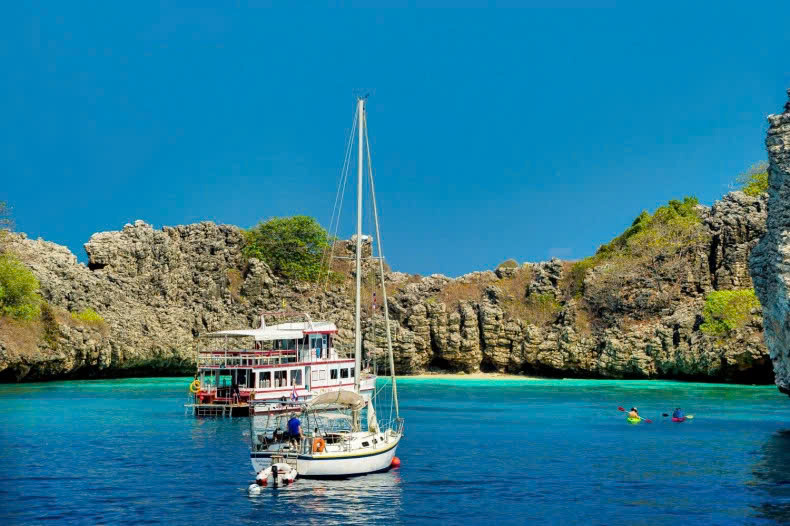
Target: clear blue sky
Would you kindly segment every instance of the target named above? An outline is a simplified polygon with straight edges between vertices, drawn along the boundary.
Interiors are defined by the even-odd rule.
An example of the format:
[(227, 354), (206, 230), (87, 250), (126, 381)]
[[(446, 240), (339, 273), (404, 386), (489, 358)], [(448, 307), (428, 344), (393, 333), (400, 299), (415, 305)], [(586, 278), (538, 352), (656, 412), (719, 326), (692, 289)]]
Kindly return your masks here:
[(0, 116), (0, 199), (11, 203), (18, 230), (69, 246), (84, 261), (83, 245), (94, 231), (117, 230), (139, 218), (159, 227), (208, 220), (247, 227), (270, 216), (309, 214), (328, 224), (356, 93), (370, 90), (369, 117), (387, 255), (392, 268), (412, 273), (453, 275), (490, 268), (508, 257), (523, 261), (584, 257), (625, 228), (640, 211), (692, 193), (707, 205), (725, 193), (737, 174), (765, 157), (766, 114), (782, 111), (790, 81), (790, 1), (635, 10), (316, 10), (285, 11), (251, 7), (185, 9), (174, 5), (56, 2), (6, 5), (0, 25)]

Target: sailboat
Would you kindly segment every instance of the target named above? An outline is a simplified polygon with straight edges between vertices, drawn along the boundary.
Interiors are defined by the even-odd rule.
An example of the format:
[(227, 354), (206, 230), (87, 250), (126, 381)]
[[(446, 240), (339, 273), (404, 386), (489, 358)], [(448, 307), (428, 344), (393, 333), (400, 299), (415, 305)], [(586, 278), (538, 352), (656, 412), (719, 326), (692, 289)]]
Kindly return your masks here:
[[(258, 492), (271, 481), (273, 484), (293, 482), (297, 476), (311, 478), (356, 476), (388, 470), (394, 464), (400, 464), (395, 455), (403, 434), (404, 420), (400, 417), (393, 356), (387, 294), (384, 284), (384, 263), (369, 144), (367, 139), (365, 98), (358, 98), (347, 156), (351, 151), (354, 130), (358, 131), (357, 196), (356, 219), (354, 363), (355, 371), (362, 371), (361, 288), (362, 280), (363, 239), (370, 239), (362, 234), (363, 212), (363, 185), (366, 155), (370, 195), (378, 250), (378, 269), (380, 279), (390, 378), (386, 385), (373, 390), (372, 396), (362, 392), (359, 374), (355, 375), (353, 389), (339, 389), (323, 393), (303, 403), (293, 402), (291, 411), (277, 414), (265, 410), (258, 413), (253, 402), (250, 413), (251, 433), (251, 462), (257, 474), (256, 483), (250, 486), (250, 493)], [(299, 417), (302, 433), (288, 433), (294, 430), (292, 419)], [(385, 404), (389, 405), (388, 419), (384, 420), (377, 413), (385, 415)], [(389, 387), (389, 393), (384, 392), (384, 387)]]

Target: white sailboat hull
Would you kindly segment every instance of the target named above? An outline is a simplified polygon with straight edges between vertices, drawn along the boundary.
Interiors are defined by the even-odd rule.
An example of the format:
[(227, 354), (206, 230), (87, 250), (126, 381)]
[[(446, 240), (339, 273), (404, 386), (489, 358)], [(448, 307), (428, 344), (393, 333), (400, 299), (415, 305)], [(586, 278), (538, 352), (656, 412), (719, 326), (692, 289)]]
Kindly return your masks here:
[[(390, 468), (401, 436), (398, 437), (376, 449), (371, 448), (366, 451), (358, 451), (346, 454), (325, 454), (299, 455), (296, 461), (297, 476), (310, 478), (343, 477), (368, 474), (384, 471)], [(267, 468), (271, 463), (271, 454), (266, 452), (251, 453), (251, 460), (256, 473)]]

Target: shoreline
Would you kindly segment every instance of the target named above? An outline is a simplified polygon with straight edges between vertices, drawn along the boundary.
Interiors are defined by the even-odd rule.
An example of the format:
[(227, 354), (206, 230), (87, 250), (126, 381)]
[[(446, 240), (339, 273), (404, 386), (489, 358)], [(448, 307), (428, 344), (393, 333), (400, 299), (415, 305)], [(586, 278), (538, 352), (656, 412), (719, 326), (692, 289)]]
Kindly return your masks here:
[(501, 373), (489, 373), (477, 372), (475, 373), (425, 373), (413, 375), (397, 375), (396, 379), (423, 380), (441, 379), (444, 380), (450, 379), (455, 380), (522, 380), (542, 380), (547, 378)]

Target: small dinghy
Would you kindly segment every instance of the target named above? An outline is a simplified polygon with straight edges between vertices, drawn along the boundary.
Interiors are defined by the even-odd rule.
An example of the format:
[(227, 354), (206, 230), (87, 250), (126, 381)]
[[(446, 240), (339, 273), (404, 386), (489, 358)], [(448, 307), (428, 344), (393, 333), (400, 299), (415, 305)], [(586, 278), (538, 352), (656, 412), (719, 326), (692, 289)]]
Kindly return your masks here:
[(261, 471), (257, 474), (255, 483), (248, 486), (248, 493), (252, 495), (256, 495), (260, 493), (262, 488), (268, 486), (270, 482), (274, 488), (281, 484), (287, 485), (293, 483), (297, 476), (297, 470), (286, 463), (281, 462), (272, 465)]

